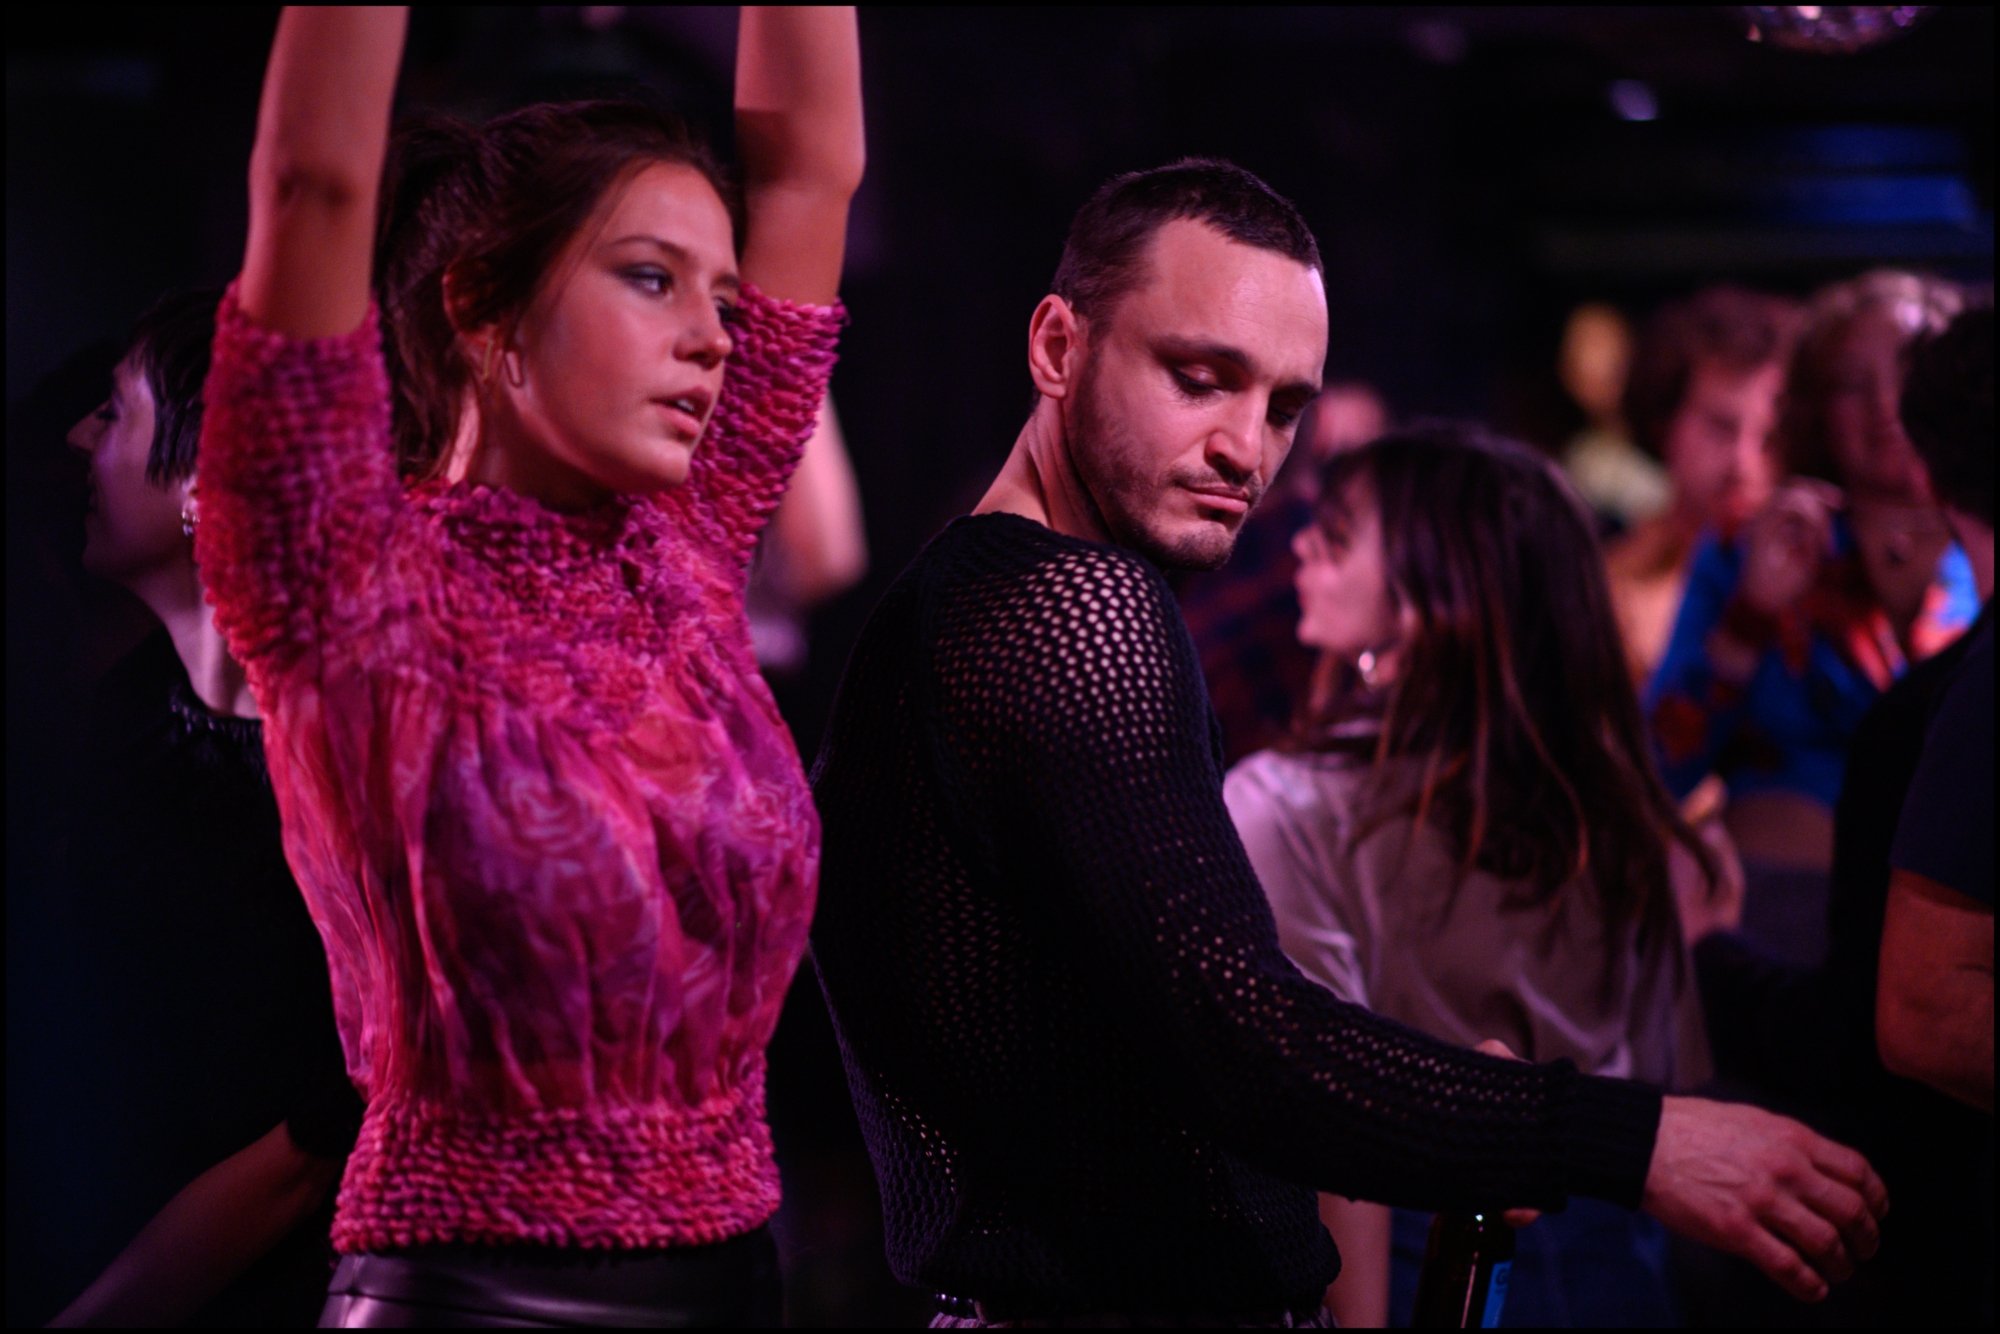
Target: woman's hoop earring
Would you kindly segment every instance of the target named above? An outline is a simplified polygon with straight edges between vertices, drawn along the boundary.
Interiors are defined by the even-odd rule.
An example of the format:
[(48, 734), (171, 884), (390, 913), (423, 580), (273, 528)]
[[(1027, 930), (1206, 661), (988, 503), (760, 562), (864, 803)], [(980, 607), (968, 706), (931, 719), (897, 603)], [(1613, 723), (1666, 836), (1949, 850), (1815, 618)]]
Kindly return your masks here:
[(1377, 653), (1371, 649), (1362, 651), (1358, 656), (1355, 664), (1358, 673), (1365, 684), (1372, 688), (1378, 684), (1379, 660)]
[(482, 385), (488, 385), (492, 382), (494, 355), (497, 349), (497, 339), (489, 338), (485, 343), (479, 373), (479, 380)]
[(198, 517), (193, 506), (193, 500), (184, 500), (180, 513), (180, 518), (182, 531), (185, 537), (192, 539), (194, 535)]

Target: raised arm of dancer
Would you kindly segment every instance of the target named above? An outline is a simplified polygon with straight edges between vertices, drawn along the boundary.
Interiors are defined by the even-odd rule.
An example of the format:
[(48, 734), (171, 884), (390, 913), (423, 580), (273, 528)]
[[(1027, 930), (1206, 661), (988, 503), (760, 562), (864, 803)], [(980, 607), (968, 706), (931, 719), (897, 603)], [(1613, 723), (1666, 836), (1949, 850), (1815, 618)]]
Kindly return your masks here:
[(302, 1149), (293, 1139), (286, 1124), (280, 1124), (255, 1142), (213, 1166), (176, 1194), (75, 1301), (51, 1322), (52, 1326), (165, 1326), (183, 1323), (294, 1229), (322, 1202), (339, 1174), (339, 1162)]
[(741, 10), (735, 98), (737, 149), (743, 169), (747, 222), (742, 258), (743, 275), (770, 296), (818, 304), (831, 303), (837, 294), (844, 251), (848, 206), (861, 178), (865, 161), (857, 24), (853, 7), (745, 7)]
[(245, 313), (259, 325), (293, 337), (320, 337), (351, 333), (361, 322), (368, 307), (371, 253), (393, 92), (408, 18), (404, 7), (287, 7), (280, 17), (264, 84), (250, 171), (250, 222), (239, 300)]

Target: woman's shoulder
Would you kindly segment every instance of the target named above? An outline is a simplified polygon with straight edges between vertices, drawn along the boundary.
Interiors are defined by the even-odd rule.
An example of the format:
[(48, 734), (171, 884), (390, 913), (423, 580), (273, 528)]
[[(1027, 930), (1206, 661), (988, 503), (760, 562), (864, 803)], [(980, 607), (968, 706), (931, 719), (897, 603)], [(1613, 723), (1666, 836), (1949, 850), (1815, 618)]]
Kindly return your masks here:
[(1245, 757), (1229, 770), (1224, 781), (1225, 800), (1239, 827), (1247, 832), (1253, 827), (1284, 828), (1295, 835), (1332, 848), (1355, 827), (1359, 806), (1369, 785), (1371, 765), (1364, 756), (1335, 752), (1265, 749)]

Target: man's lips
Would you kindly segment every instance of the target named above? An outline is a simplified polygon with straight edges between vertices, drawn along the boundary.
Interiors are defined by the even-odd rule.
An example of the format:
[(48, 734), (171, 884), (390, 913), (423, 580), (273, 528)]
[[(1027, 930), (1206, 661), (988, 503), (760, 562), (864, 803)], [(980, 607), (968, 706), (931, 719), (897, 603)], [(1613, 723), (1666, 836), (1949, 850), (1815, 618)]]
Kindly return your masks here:
[(1222, 488), (1184, 487), (1203, 505), (1240, 515), (1247, 513), (1251, 503), (1248, 493)]

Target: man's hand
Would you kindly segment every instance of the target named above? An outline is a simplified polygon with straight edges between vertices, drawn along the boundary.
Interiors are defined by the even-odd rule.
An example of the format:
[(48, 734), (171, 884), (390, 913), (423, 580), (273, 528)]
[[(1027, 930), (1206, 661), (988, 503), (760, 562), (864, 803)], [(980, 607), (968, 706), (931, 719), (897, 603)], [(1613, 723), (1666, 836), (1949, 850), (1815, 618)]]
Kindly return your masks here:
[(1886, 1187), (1861, 1155), (1790, 1120), (1752, 1107), (1691, 1098), (1667, 1097), (1641, 1207), (1678, 1233), (1751, 1261), (1801, 1301), (1818, 1301), (1826, 1295), (1829, 1282), (1847, 1279), (1857, 1262), (1873, 1255), (1879, 1242), (1879, 1221), (1888, 1208)]

